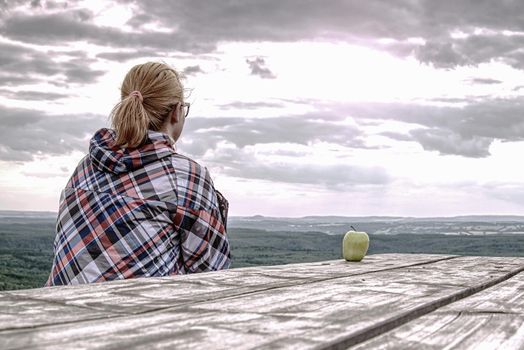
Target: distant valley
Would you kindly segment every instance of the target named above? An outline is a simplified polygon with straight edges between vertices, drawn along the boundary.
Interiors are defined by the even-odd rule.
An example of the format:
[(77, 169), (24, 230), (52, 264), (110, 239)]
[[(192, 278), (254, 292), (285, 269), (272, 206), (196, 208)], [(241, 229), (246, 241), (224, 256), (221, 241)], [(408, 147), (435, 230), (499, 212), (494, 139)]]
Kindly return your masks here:
[[(249, 266), (272, 265), (341, 259), (341, 245), (343, 234), (349, 230), (351, 226), (369, 233), (370, 243), (368, 254), (389, 253), (425, 253), (488, 256), (524, 256), (524, 217), (509, 217), (495, 216), (443, 218), (356, 217), (324, 217), (278, 218), (255, 216), (253, 217), (230, 217), (228, 224), (228, 233), (232, 254), (232, 268)], [(0, 211), (0, 290), (5, 290), (42, 287), (50, 271), (54, 245), (56, 213), (44, 212), (28, 212)]]

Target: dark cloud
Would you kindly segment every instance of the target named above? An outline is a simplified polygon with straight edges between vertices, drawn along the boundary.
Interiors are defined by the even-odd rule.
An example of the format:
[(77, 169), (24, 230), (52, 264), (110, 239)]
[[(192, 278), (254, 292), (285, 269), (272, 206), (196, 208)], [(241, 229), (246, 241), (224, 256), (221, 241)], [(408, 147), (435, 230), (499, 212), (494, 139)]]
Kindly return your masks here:
[(199, 65), (195, 65), (193, 66), (189, 66), (184, 68), (182, 72), (183, 74), (187, 76), (192, 75), (196, 75), (200, 73), (204, 73), (204, 72)]
[[(53, 57), (60, 57), (60, 56), (64, 57), (68, 59), (73, 58), (80, 59), (84, 60), (88, 58), (88, 53), (84, 51), (78, 50), (69, 51), (59, 50), (47, 50), (46, 54)], [(88, 60), (89, 64), (90, 63), (94, 62), (92, 60)]]
[(372, 103), (364, 105), (345, 105), (339, 108), (339, 113), (348, 114), (356, 118), (369, 118), (401, 121), (425, 127), (411, 133), (413, 140), (420, 143), (424, 149), (438, 151), (444, 154), (454, 154), (469, 157), (484, 157), (489, 155), (489, 147), (493, 140), (512, 141), (524, 141), (524, 97), (510, 99), (490, 99), (471, 103), (463, 107), (447, 107), (423, 105), (403, 104)]
[[(409, 17), (417, 6), (408, 1), (378, 1), (372, 0), (365, 2), (341, 0), (331, 1), (329, 6), (319, 2), (294, 0), (282, 1), (222, 1), (218, 3), (211, 1), (179, 1), (175, 3), (159, 0), (154, 0), (146, 4), (136, 1), (121, 1), (125, 3), (133, 3), (138, 15), (148, 14), (147, 21), (160, 23), (164, 26), (171, 27), (175, 22), (178, 30), (191, 38), (213, 43), (224, 40), (235, 41), (288, 41), (319, 38), (346, 38), (353, 35), (375, 36), (388, 37), (402, 32), (404, 27), (412, 22)], [(390, 20), (397, 17), (397, 21), (384, 21), (386, 18)]]
[(110, 27), (97, 26), (89, 21), (90, 15), (84, 10), (64, 10), (64, 13), (33, 14), (17, 13), (6, 18), (0, 26), (0, 34), (11, 39), (34, 44), (47, 45), (63, 44), (69, 42), (85, 41), (110, 48), (155, 48), (163, 51), (168, 49), (198, 53), (211, 51), (214, 47), (214, 43), (193, 42), (177, 33), (155, 32), (126, 32)]
[(46, 0), (45, 3), (45, 7), (48, 9), (57, 9), (61, 8), (65, 9), (68, 7), (68, 3), (75, 2), (73, 1), (64, 2), (60, 1), (54, 1)]
[(0, 130), (0, 160), (15, 161), (32, 161), (36, 155), (58, 155), (67, 154), (74, 150), (87, 151), (88, 143), (86, 138), (99, 128), (105, 126), (104, 118), (96, 115), (48, 115), (40, 111), (27, 109), (11, 108), (0, 106), (0, 122), (2, 126)]
[(465, 38), (453, 38), (449, 37), (445, 38), (440, 41), (430, 38), (426, 44), (416, 49), (416, 57), (423, 62), (432, 64), (437, 67), (448, 68), (464, 65), (477, 65), (481, 63), (493, 61), (499, 61), (504, 62), (518, 69), (524, 68), (524, 57), (519, 49), (524, 43), (524, 37), (520, 36), (510, 36), (506, 35), (502, 32), (503, 28), (499, 28), (500, 32), (485, 34), (474, 34), (470, 35)]
[(68, 94), (56, 93), (52, 92), (30, 91), (23, 90), (17, 91), (13, 91), (5, 89), (0, 89), (0, 96), (3, 96), (9, 99), (24, 100), (34, 100), (32, 101), (41, 100), (56, 100), (70, 97), (72, 96)]
[[(414, 54), (424, 62), (430, 63), (438, 67), (451, 68), (457, 65), (476, 64), (499, 58), (510, 61), (517, 65), (524, 61), (518, 50), (521, 46), (522, 37), (502, 35), (504, 30), (524, 32), (524, 23), (520, 14), (524, 12), (524, 2), (516, 0), (501, 3), (489, 1), (463, 0), (459, 1), (449, 0), (436, 1), (426, 0), (415, 1), (407, 0), (372, 0), (366, 1), (346, 0), (330, 1), (329, 6), (319, 2), (306, 2), (298, 0), (234, 1), (180, 1), (175, 4), (161, 0), (154, 0), (146, 4), (135, 1), (122, 1), (126, 3), (133, 2), (138, 11), (137, 15), (147, 14), (145, 21), (170, 27), (175, 20), (178, 30), (184, 37), (208, 43), (213, 46), (220, 41), (292, 41), (313, 39), (340, 40), (352, 43), (386, 47), (392, 52), (404, 56)], [(455, 30), (473, 34), (465, 40), (451, 36)], [(395, 44), (378, 44), (375, 39), (391, 38)], [(412, 43), (409, 38), (421, 38), (426, 41), (425, 45)], [(489, 35), (473, 32), (479, 28), (485, 30)]]
[(441, 154), (446, 155), (459, 155), (467, 157), (478, 158), (486, 157), (490, 155), (489, 148), (494, 138), (480, 137), (475, 136), (466, 138), (461, 135), (446, 130), (436, 129), (417, 129), (410, 132), (414, 140), (420, 143), (425, 150), (432, 151), (437, 151)]
[(420, 62), (431, 64), (437, 68), (453, 68), (457, 66), (464, 65), (472, 63), (468, 56), (462, 54), (456, 50), (452, 43), (448, 42), (441, 43), (437, 42), (429, 42), (416, 50), (416, 56)]
[[(330, 7), (318, 2), (304, 2), (299, 0), (277, 1), (224, 1), (219, 3), (211, 1), (153, 1), (147, 2), (121, 1), (127, 4), (133, 3), (134, 16), (128, 22), (137, 32), (131, 33), (108, 27), (99, 27), (90, 22), (91, 15), (82, 10), (65, 8), (63, 13), (26, 13), (16, 12), (6, 18), (0, 28), (1, 34), (12, 39), (33, 43), (45, 44), (62, 43), (70, 41), (85, 41), (109, 47), (140, 47), (200, 53), (213, 51), (219, 41), (290, 41), (306, 39), (343, 39), (351, 41), (351, 37), (388, 37), (393, 35), (405, 38), (404, 27), (412, 28), (410, 14), (414, 9), (410, 2), (400, 1), (390, 2), (371, 0), (365, 3), (341, 0), (330, 2)], [(173, 32), (153, 32), (142, 28), (149, 24), (158, 24), (166, 28), (173, 28)]]
[(264, 59), (260, 57), (256, 57), (256, 58), (249, 60), (251, 59), (246, 59), (246, 63), (247, 63), (251, 71), (251, 75), (255, 75), (260, 77), (264, 79), (273, 79), (277, 77), (266, 67), (265, 59), (264, 61)]
[(156, 52), (152, 50), (134, 50), (130, 51), (126, 50), (120, 50), (122, 51), (106, 52), (100, 53), (95, 57), (115, 61), (125, 61), (133, 59), (141, 58), (146, 57), (166, 57), (167, 55), (160, 52)]
[(146, 24), (155, 23), (155, 17), (150, 15), (147, 13), (139, 13), (141, 14), (136, 14), (129, 19), (126, 24), (134, 28), (140, 28)]
[(9, 10), (17, 6), (27, 3), (27, 0), (0, 0), (0, 10), (7, 12)]
[(55, 84), (82, 83), (90, 83), (94, 82), (106, 72), (100, 70), (92, 69), (89, 66), (95, 61), (85, 56), (80, 59), (77, 52), (76, 57), (68, 58), (64, 61), (57, 61), (57, 56), (18, 45), (6, 43), (0, 43), (0, 84), (5, 85), (32, 84), (33, 83), (46, 82)]
[(502, 83), (502, 81), (494, 79), (486, 78), (474, 78), (468, 81), (473, 84), (480, 84), (487, 85), (498, 84)]
[(85, 11), (74, 11), (68, 10), (63, 13), (35, 14), (17, 13), (5, 19), (0, 27), (0, 33), (5, 36), (16, 40), (38, 44), (44, 44), (51, 45), (71, 41), (77, 41), (89, 39), (93, 40), (98, 38), (105, 30), (110, 41), (112, 33), (123, 33), (119, 31), (111, 31), (110, 28), (99, 28), (92, 24), (83, 22), (88, 16)]
[(105, 71), (92, 69), (85, 65), (87, 62), (84, 60), (71, 60), (71, 61), (59, 64), (62, 70), (61, 74), (65, 76), (68, 82), (75, 83), (79, 83), (83, 84), (95, 82), (97, 78), (105, 74)]
[[(414, 55), (423, 62), (443, 68), (500, 60), (519, 68), (524, 66), (524, 54), (520, 51), (524, 38), (520, 35), (508, 35), (502, 31), (524, 32), (524, 22), (519, 14), (524, 13), (524, 2), (516, 0), (501, 2), (469, 0), (454, 1), (408, 0), (338, 0), (330, 1), (328, 6), (318, 1), (285, 0), (259, 0), (233, 1), (185, 0), (173, 2), (166, 0), (137, 1), (121, 0), (133, 10), (133, 16), (128, 22), (135, 31), (131, 33), (116, 28), (95, 26), (92, 21), (93, 14), (88, 11), (67, 6), (60, 12), (47, 13), (40, 11), (28, 12), (14, 11), (4, 18), (0, 27), (0, 34), (11, 39), (40, 44), (62, 44), (72, 41), (86, 41), (111, 48), (146, 48), (154, 50), (199, 53), (210, 52), (215, 49), (218, 42), (229, 41), (238, 42), (320, 40), (342, 41), (382, 48), (401, 56)], [(148, 29), (153, 25), (172, 28), (171, 32), (156, 32)], [(260, 67), (262, 76), (270, 77), (267, 68)], [(466, 37), (452, 34), (457, 32), (467, 33)], [(409, 41), (413, 38), (421, 38), (419, 42)], [(390, 39), (385, 45), (380, 39)], [(110, 59), (118, 57), (107, 55)]]

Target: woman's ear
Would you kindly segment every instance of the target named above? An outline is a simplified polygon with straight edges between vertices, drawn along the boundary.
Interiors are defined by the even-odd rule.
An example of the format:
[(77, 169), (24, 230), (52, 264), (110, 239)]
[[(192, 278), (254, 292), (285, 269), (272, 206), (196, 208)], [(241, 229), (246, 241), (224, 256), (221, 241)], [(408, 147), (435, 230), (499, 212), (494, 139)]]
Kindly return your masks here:
[(175, 124), (179, 122), (179, 116), (178, 109), (178, 105), (177, 105), (171, 110), (170, 115), (170, 122), (173, 124)]

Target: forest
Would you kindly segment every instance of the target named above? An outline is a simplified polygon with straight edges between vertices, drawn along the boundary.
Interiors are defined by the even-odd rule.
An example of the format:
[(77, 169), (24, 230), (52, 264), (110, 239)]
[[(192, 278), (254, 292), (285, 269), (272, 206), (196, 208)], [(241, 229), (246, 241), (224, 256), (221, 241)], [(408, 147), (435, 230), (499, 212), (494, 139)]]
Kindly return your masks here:
[[(233, 227), (228, 231), (232, 252), (232, 268), (262, 265), (272, 265), (341, 259), (341, 250), (342, 234), (328, 234), (316, 231), (302, 232)], [(55, 227), (54, 220), (47, 218), (24, 218), (15, 220), (0, 219), (0, 290), (9, 290), (42, 287), (48, 277), (52, 262), (54, 233)], [(524, 234), (469, 235), (419, 234), (408, 233), (391, 235), (370, 233), (370, 246), (368, 254), (387, 253), (429, 253), (492, 256), (524, 256)]]

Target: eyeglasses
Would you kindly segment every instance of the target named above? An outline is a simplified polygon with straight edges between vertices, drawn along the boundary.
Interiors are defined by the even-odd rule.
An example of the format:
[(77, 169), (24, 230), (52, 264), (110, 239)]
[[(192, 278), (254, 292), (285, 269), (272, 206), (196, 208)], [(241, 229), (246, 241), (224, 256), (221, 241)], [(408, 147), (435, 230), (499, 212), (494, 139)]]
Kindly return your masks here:
[(187, 118), (189, 113), (190, 107), (190, 103), (186, 102), (186, 103), (177, 102), (179, 103), (174, 104), (170, 106), (170, 110), (176, 109), (180, 108), (181, 114), (184, 115), (184, 118)]
[(189, 113), (190, 107), (190, 103), (186, 102), (184, 103), (182, 103), (181, 106), (182, 113), (184, 116), (184, 118), (187, 118)]

